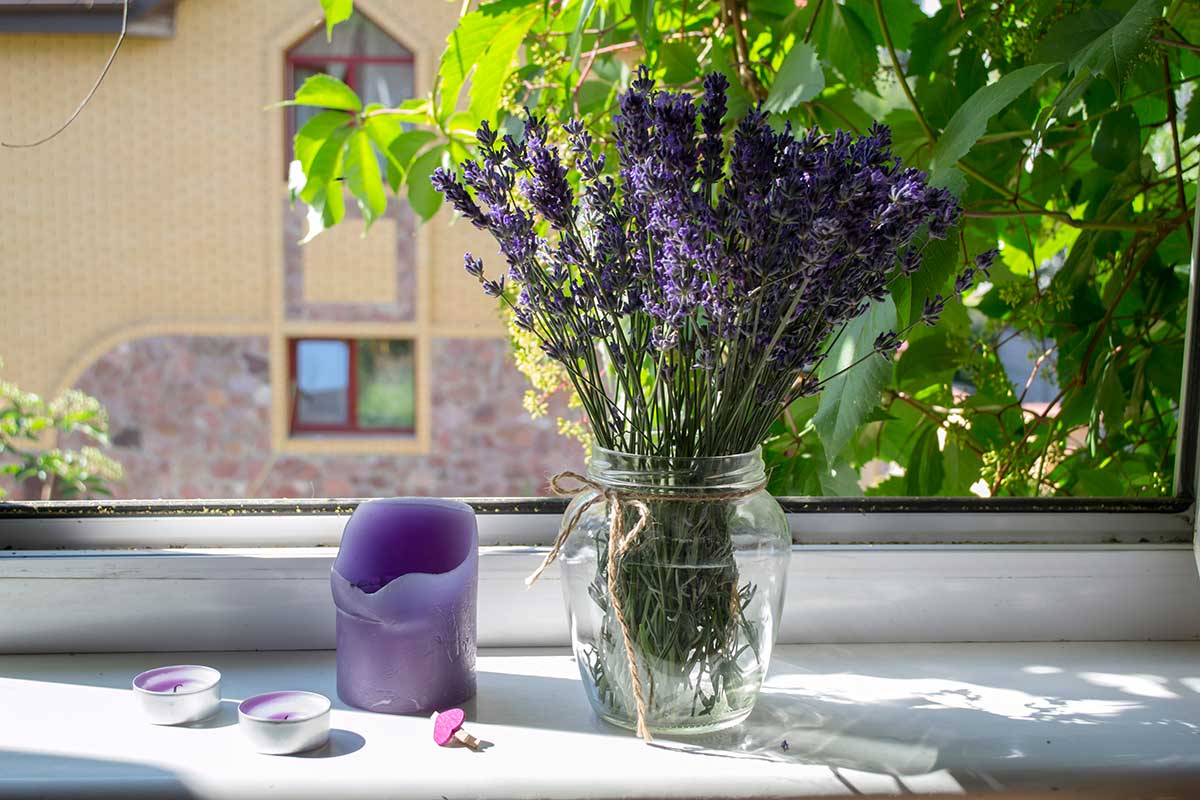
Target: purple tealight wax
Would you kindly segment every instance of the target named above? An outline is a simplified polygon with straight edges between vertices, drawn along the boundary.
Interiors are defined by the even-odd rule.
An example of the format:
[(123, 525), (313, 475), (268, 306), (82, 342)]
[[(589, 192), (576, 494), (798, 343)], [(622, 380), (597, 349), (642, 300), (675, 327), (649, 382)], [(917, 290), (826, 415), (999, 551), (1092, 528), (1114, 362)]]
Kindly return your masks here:
[(307, 751), (324, 745), (329, 739), (331, 703), (327, 697), (316, 693), (300, 691), (275, 691), (251, 697), (241, 702), (238, 708), (240, 728), (256, 751), (266, 754), (282, 755)]
[(358, 507), (347, 524), (331, 576), (332, 593), (337, 610), (337, 691), (345, 703), (365, 710), (397, 714), (424, 713), (461, 704), (475, 694), (477, 562), (478, 537), (474, 511), (463, 502), (425, 498), (400, 498), (367, 501)]
[(165, 725), (185, 724), (202, 720), (216, 713), (220, 703), (220, 673), (216, 670), (202, 665), (175, 665), (149, 670), (138, 675), (133, 680), (133, 689), (148, 720), (154, 724)]

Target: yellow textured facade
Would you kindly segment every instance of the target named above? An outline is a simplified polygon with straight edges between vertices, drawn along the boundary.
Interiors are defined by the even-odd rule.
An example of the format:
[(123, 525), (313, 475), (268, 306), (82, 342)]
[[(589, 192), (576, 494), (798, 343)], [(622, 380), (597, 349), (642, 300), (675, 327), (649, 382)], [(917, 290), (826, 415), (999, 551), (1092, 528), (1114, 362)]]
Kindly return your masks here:
[[(6, 361), (5, 376), (31, 390), (48, 393), (69, 385), (100, 356), (124, 342), (162, 334), (268, 335), (272, 352), (273, 438), (279, 449), (338, 449), (337, 441), (298, 443), (287, 438), (286, 337), (317, 335), (412, 336), (418, 341), (418, 387), (428, 387), (428, 341), (437, 336), (502, 337), (494, 306), (462, 271), (462, 252), (469, 249), (487, 258), (496, 246), (465, 223), (451, 224), (448, 210), (417, 230), (415, 318), (408, 322), (362, 324), (287, 320), (283, 306), (284, 113), (264, 107), (285, 97), (285, 49), (322, 23), (317, 0), (184, 0), (179, 3), (173, 39), (127, 39), (101, 89), (76, 122), (58, 138), (40, 148), (0, 150), (0, 267), (4, 288), (0, 319), (0, 356)], [(112, 36), (7, 34), (0, 41), (0, 139), (17, 142), (38, 138), (59, 124), (89, 88), (113, 43)], [(361, 223), (348, 219), (346, 228), (318, 246), (303, 290), (321, 300), (360, 302), (394, 286), (394, 276), (372, 258), (395, 234), (359, 238)], [(455, 22), (458, 5), (439, 0), (356, 0), (356, 6), (414, 53), (417, 93), (428, 92), (445, 39)], [(420, 396), (415, 440), (381, 440), (367, 448), (416, 452), (427, 447), (429, 402)], [(361, 271), (338, 278), (338, 267)]]
[(374, 303), (380, 298), (393, 297), (397, 291), (393, 252), (397, 233), (395, 220), (385, 218), (375, 222), (370, 235), (363, 235), (362, 226), (356, 224), (340, 225), (326, 231), (304, 246), (303, 298), (308, 303)]

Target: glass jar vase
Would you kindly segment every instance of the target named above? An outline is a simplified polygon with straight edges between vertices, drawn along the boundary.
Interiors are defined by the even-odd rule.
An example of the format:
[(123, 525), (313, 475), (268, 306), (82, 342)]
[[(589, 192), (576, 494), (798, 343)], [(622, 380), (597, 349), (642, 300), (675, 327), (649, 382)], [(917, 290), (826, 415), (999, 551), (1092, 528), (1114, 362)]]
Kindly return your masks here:
[[(765, 470), (760, 450), (729, 456), (683, 459), (641, 456), (594, 448), (587, 475), (594, 484), (573, 499), (563, 518), (563, 532), (574, 522), (560, 553), (574, 652), (591, 705), (604, 720), (636, 730), (638, 709), (630, 651), (644, 706), (646, 726), (651, 733), (704, 733), (736, 725), (750, 714), (767, 669), (781, 616), (792, 539), (780, 505), (765, 489)], [(629, 535), (626, 547), (617, 546), (613, 582), (609, 580), (609, 556), (612, 516), (619, 509), (618, 537)]]

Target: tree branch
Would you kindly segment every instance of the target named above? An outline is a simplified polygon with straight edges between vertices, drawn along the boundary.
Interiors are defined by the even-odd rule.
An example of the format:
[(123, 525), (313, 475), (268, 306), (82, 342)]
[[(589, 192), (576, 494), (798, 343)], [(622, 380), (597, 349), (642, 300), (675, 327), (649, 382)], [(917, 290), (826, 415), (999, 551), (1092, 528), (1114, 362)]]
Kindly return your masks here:
[(816, 0), (813, 15), (808, 25), (802, 41), (805, 43), (809, 43), (815, 28), (816, 21), (820, 14), (822, 9), (823, 0)]
[(1161, 44), (1175, 47), (1195, 52), (1200, 53), (1200, 46), (1195, 45), (1188, 42), (1175, 40), (1157, 36), (1151, 37), (1151, 41)]
[(931, 144), (936, 142), (937, 137), (921, 110), (908, 84), (898, 58), (882, 8), (881, 0), (874, 0), (874, 6), (878, 22), (899, 83), (918, 121)]
[(1151, 232), (1160, 229), (1157, 225), (1146, 223), (1138, 223), (1100, 222), (1076, 219), (1063, 212), (1054, 211), (1038, 207), (1033, 209), (1015, 209), (1004, 211), (993, 211), (963, 210), (962, 215), (967, 218), (978, 218), (982, 219), (995, 218), (1041, 216), (1050, 216), (1072, 227), (1083, 229)]
[(766, 88), (761, 82), (750, 66), (748, 45), (742, 19), (742, 9), (740, 0), (721, 0), (721, 7), (726, 20), (726, 24), (733, 33), (734, 45), (734, 52), (739, 80), (745, 90), (756, 100), (764, 100), (768, 94)]
[(1013, 195), (1008, 189), (961, 160), (957, 166), (976, 180), (1024, 208), (1001, 212), (971, 211), (964, 211), (963, 216), (984, 218), (993, 217), (1038, 215), (1048, 216), (1075, 228), (1084, 229), (1143, 231), (1152, 232), (1158, 230), (1163, 226), (1151, 223), (1121, 223), (1099, 222), (1077, 219), (1064, 212), (1047, 209), (1018, 195)]

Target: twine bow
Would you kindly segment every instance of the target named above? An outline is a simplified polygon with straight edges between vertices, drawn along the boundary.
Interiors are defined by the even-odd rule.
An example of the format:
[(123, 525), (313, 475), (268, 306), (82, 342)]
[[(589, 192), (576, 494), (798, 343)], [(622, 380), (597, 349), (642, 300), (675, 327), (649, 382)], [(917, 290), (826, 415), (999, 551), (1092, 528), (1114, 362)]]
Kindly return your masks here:
[[(645, 500), (687, 502), (709, 502), (747, 497), (764, 489), (766, 484), (759, 484), (747, 489), (721, 493), (702, 492), (655, 494), (620, 492), (572, 471), (564, 471), (554, 476), (550, 483), (552, 491), (558, 496), (577, 496), (588, 490), (594, 491), (596, 495), (580, 505), (562, 528), (542, 563), (525, 581), (527, 587), (532, 585), (556, 559), (584, 513), (594, 505), (604, 501), (608, 505), (609, 543), (607, 554), (607, 586), (614, 613), (622, 632), (623, 643), (628, 661), (637, 714), (636, 734), (648, 743), (653, 740), (647, 724), (646, 701), (629, 625), (617, 592), (617, 581), (620, 559), (649, 524), (650, 512)], [(626, 507), (631, 507), (638, 512), (637, 522), (626, 532), (625, 527)], [(574, 488), (567, 488), (565, 481), (574, 481)], [(737, 594), (735, 590), (732, 602), (737, 603)]]
[[(596, 496), (581, 504), (562, 529), (542, 563), (526, 580), (526, 586), (532, 585), (557, 558), (567, 539), (586, 510), (602, 501), (608, 503), (609, 543), (607, 555), (607, 586), (614, 613), (620, 626), (629, 666), (637, 713), (637, 733), (647, 744), (653, 740), (646, 723), (646, 707), (640, 673), (638, 669), (629, 626), (617, 593), (617, 575), (619, 559), (649, 523), (649, 508), (640, 498), (623, 499), (619, 493), (575, 472), (565, 471), (551, 478), (551, 488), (558, 496), (575, 496), (589, 489), (596, 491)], [(632, 505), (639, 513), (638, 521), (627, 533), (624, 529), (625, 504)], [(566, 480), (574, 481), (578, 487), (570, 489), (563, 485)]]

